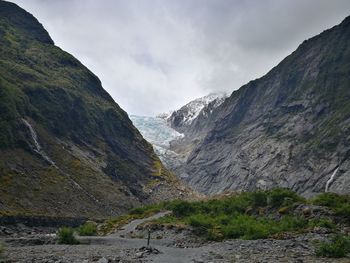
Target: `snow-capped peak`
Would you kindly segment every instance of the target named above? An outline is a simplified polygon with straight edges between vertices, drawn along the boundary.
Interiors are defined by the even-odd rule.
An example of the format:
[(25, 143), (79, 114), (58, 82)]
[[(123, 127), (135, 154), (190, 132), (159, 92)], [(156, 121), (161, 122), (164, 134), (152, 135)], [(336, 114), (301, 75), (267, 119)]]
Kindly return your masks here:
[(179, 115), (184, 119), (182, 119), (182, 123), (186, 125), (190, 125), (193, 121), (193, 120), (197, 118), (201, 111), (211, 103), (215, 101), (215, 103), (214, 107), (218, 107), (224, 100), (227, 96), (225, 93), (212, 93), (208, 95), (194, 100), (190, 102), (178, 110), (173, 113)]
[(173, 113), (175, 111), (172, 111), (174, 110), (158, 114), (157, 116), (156, 114), (156, 118), (162, 119), (165, 120), (169, 119), (169, 118)]

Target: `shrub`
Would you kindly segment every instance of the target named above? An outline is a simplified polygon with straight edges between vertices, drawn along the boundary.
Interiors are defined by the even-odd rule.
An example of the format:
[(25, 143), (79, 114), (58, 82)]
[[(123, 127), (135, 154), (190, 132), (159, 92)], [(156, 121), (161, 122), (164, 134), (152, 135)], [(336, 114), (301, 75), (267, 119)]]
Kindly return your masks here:
[(78, 232), (80, 236), (95, 236), (97, 233), (97, 224), (94, 222), (89, 221), (85, 223), (78, 228)]
[(189, 225), (195, 228), (197, 233), (199, 234), (203, 234), (209, 232), (207, 231), (213, 227), (213, 223), (209, 217), (201, 214), (196, 214), (191, 216), (187, 219)]
[(74, 230), (71, 228), (67, 227), (63, 227), (58, 230), (59, 243), (62, 244), (79, 244), (79, 241), (75, 238), (74, 234)]
[[(337, 225), (330, 220), (328, 219), (321, 219), (316, 222), (314, 222), (314, 226), (317, 226), (327, 228), (332, 230), (336, 229)], [(311, 223), (313, 223), (312, 221)]]
[(192, 203), (185, 201), (180, 200), (176, 200), (172, 204), (171, 203), (169, 208), (173, 211), (173, 214), (177, 217), (182, 217), (190, 215), (195, 213), (196, 211), (195, 207), (196, 203)]
[(333, 237), (330, 242), (322, 242), (319, 246), (316, 251), (316, 255), (319, 256), (325, 257), (336, 258), (346, 257), (347, 254), (350, 253), (350, 239), (349, 237), (338, 234)]
[(288, 206), (295, 202), (300, 202), (304, 200), (293, 191), (289, 189), (279, 188), (276, 189), (272, 190), (268, 193), (268, 197), (267, 201), (268, 205), (274, 208), (278, 208), (282, 206)]
[(333, 193), (323, 193), (318, 195), (312, 200), (312, 202), (313, 204), (322, 206), (326, 206), (332, 208), (340, 207), (342, 205), (349, 202), (348, 198), (345, 196), (341, 196), (337, 194)]
[(350, 197), (348, 196), (344, 196), (333, 193), (323, 193), (313, 198), (312, 203), (316, 205), (326, 206), (330, 208), (334, 211), (336, 215), (343, 216), (343, 217), (350, 218)]
[(244, 215), (239, 215), (231, 220), (230, 224), (224, 227), (223, 228), (223, 235), (227, 238), (234, 238), (253, 239), (257, 239), (266, 238), (269, 234), (269, 228), (268, 224), (262, 221), (259, 221), (254, 218), (250, 216)]
[(281, 218), (281, 219), (277, 224), (278, 231), (275, 232), (295, 231), (301, 230), (307, 228), (308, 226), (308, 220), (305, 219), (300, 217), (292, 216), (285, 216)]
[(151, 215), (151, 214), (159, 212), (166, 204), (165, 203), (161, 203), (159, 204), (155, 204), (139, 207), (131, 209), (129, 213), (130, 215), (145, 216)]
[(206, 237), (208, 240), (217, 241), (221, 241), (224, 237), (224, 235), (223, 234), (220, 226), (214, 226), (214, 227), (208, 230), (206, 236)]
[(251, 199), (249, 193), (242, 193), (242, 194), (228, 198), (222, 201), (220, 202), (222, 202), (221, 207), (222, 205), (222, 211), (227, 214), (233, 215), (236, 214), (240, 214), (244, 213), (249, 206), (251, 206)]
[(251, 199), (252, 205), (254, 208), (261, 207), (266, 207), (267, 205), (267, 198), (268, 196), (266, 192), (260, 191), (256, 191), (258, 192), (252, 192), (251, 195)]
[(343, 216), (349, 219), (350, 219), (350, 204), (342, 204), (342, 205), (334, 209), (336, 214), (336, 215)]

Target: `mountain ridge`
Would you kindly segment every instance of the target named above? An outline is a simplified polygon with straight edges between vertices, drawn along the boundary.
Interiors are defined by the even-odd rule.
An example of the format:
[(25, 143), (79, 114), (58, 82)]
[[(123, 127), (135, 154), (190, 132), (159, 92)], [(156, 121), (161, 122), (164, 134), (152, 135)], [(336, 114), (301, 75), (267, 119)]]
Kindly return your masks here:
[(198, 146), (192, 151), (185, 166), (185, 171), (190, 185), (201, 192), (213, 194), (224, 191), (248, 190), (282, 187), (291, 188), (306, 196), (324, 191), (326, 182), (335, 169), (341, 167), (329, 190), (341, 193), (349, 192), (349, 165), (347, 160), (349, 144), (349, 108), (346, 102), (349, 98), (349, 48), (349, 16), (339, 25), (303, 42), (292, 54), (288, 56), (262, 78), (251, 81), (232, 94), (216, 111), (215, 124)]
[(103, 88), (99, 79), (75, 58), (69, 54), (56, 47), (45, 29), (33, 16), (16, 5), (0, 0), (0, 67), (2, 71), (0, 78), (0, 197), (0, 214), (24, 214), (97, 217), (104, 217), (120, 213), (136, 205), (177, 197), (190, 192), (162, 164), (149, 143), (145, 141), (126, 114)]

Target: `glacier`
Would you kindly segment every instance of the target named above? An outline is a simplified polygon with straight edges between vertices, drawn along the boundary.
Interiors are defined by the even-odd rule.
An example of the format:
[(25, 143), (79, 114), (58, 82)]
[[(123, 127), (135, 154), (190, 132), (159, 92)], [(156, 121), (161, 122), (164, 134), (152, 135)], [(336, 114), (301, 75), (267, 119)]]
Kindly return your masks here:
[(152, 144), (154, 149), (156, 153), (167, 168), (171, 168), (179, 166), (181, 163), (181, 157), (175, 152), (170, 150), (170, 145), (171, 141), (179, 139), (184, 137), (184, 135), (178, 132), (169, 126), (168, 127), (167, 121), (163, 118), (159, 116), (157, 117), (145, 116), (129, 115), (130, 118), (134, 125), (140, 132), (145, 139)]

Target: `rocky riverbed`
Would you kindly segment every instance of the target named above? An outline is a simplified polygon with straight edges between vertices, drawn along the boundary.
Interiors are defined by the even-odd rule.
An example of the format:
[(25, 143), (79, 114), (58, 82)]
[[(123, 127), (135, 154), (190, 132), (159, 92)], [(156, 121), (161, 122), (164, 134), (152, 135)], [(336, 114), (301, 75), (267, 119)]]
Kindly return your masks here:
[(315, 253), (315, 243), (328, 239), (330, 234), (326, 229), (318, 228), (308, 233), (300, 234), (290, 234), (282, 236), (277, 239), (251, 240), (230, 240), (222, 242), (209, 242), (201, 239), (192, 234), (191, 229), (185, 228), (170, 228), (162, 226), (154, 229), (151, 234), (151, 249), (146, 248), (147, 231), (145, 225), (147, 221), (166, 214), (162, 213), (152, 217), (131, 222), (115, 233), (106, 236), (86, 237), (78, 237), (82, 244), (76, 245), (65, 245), (57, 244), (56, 228), (50, 227), (27, 227), (22, 224), (0, 227), (0, 242), (5, 244), (4, 262), (46, 262), (55, 263), (82, 262), (86, 263), (91, 262), (107, 263), (112, 262), (129, 262), (180, 263), (211, 262), (215, 263), (242, 262), (343, 262), (349, 262), (349, 259), (338, 259), (316, 258)]

